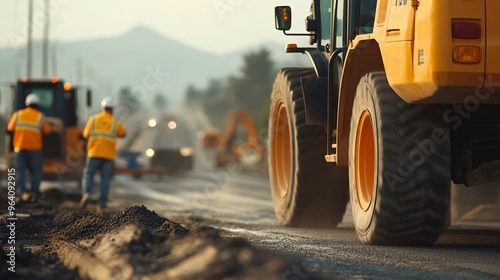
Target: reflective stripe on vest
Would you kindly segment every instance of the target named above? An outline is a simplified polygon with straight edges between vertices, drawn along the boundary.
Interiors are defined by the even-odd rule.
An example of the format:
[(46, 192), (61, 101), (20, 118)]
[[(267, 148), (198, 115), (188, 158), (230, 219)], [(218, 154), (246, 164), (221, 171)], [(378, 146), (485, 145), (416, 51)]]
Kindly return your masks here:
[(16, 122), (16, 130), (28, 130), (39, 133), (41, 132), (41, 130), (43, 122), (43, 115), (42, 113), (38, 113), (37, 121), (33, 122), (28, 121), (24, 120), (21, 120), (21, 112), (18, 112)]
[(113, 120), (113, 125), (111, 130), (109, 133), (103, 132), (98, 132), (96, 131), (97, 123), (97, 119), (98, 118), (94, 117), (92, 127), (90, 134), (90, 137), (96, 137), (103, 138), (107, 139), (111, 141), (116, 141), (116, 137), (117, 121)]

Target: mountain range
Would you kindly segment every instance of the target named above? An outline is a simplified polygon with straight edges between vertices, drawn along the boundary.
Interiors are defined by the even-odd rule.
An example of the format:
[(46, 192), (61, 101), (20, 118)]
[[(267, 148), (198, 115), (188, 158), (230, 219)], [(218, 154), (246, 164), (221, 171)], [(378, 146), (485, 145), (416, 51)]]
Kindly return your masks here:
[[(290, 64), (302, 63), (307, 65), (307, 60), (293, 55), (284, 55), (283, 46), (273, 43), (256, 45), (248, 48), (224, 55), (217, 55), (188, 46), (166, 37), (146, 27), (138, 26), (123, 35), (111, 38), (61, 43), (50, 43), (56, 47), (51, 48), (50, 71), (51, 76), (58, 76), (68, 81), (78, 84), (82, 84), (93, 89), (94, 95), (97, 99), (107, 95), (115, 96), (121, 88), (128, 87), (135, 91), (144, 102), (153, 102), (152, 95), (159, 93), (165, 96), (171, 106), (175, 106), (183, 101), (185, 89), (190, 84), (200, 87), (204, 87), (210, 78), (223, 78), (229, 75), (237, 75), (242, 64), (244, 54), (263, 48), (270, 50), (272, 59), (280, 66), (286, 64), (286, 61), (294, 61)], [(16, 50), (10, 48), (2, 48), (0, 52), (0, 81), (4, 86), (25, 75), (26, 63), (26, 49)], [(34, 42), (33, 71), (33, 77), (39, 77), (41, 73), (41, 42)], [(217, 42), (200, 42), (200, 44), (209, 44)]]

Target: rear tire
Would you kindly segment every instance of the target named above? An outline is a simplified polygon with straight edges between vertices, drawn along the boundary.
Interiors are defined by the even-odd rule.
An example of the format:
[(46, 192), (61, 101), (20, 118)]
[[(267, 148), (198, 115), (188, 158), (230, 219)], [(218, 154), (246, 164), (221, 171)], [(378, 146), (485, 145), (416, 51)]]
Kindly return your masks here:
[(417, 245), (433, 243), (445, 227), (447, 219), (450, 200), (450, 136), (449, 128), (442, 116), (444, 109), (441, 105), (416, 105), (406, 103), (391, 89), (383, 72), (366, 74), (358, 85), (353, 107), (351, 125), (349, 155), (349, 167), (351, 203), (355, 227), (360, 240), (368, 244), (391, 245)]
[(269, 168), (272, 195), (276, 217), (281, 225), (300, 227), (332, 228), (342, 221), (348, 199), (348, 177), (347, 168), (341, 168), (332, 163), (327, 163), (324, 158), (326, 147), (326, 135), (324, 127), (306, 125), (304, 103), (300, 81), (300, 77), (316, 77), (312, 68), (287, 68), (280, 71), (276, 78), (272, 92), (269, 122), (269, 140), (268, 144)]

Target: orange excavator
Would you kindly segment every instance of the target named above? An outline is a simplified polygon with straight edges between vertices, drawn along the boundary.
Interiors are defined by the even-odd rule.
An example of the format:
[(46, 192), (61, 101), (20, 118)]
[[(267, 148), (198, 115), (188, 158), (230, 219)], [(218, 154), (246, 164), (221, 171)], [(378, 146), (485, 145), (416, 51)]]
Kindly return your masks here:
[(223, 132), (212, 130), (202, 131), (201, 140), (202, 138), (202, 147), (205, 149), (217, 148), (216, 162), (217, 166), (223, 166), (231, 162), (236, 162), (245, 167), (249, 167), (254, 166), (261, 162), (263, 157), (264, 151), (263, 145), (260, 143), (257, 131), (253, 122), (249, 114), (244, 109), (233, 109), (228, 112), (226, 119), (225, 129)]

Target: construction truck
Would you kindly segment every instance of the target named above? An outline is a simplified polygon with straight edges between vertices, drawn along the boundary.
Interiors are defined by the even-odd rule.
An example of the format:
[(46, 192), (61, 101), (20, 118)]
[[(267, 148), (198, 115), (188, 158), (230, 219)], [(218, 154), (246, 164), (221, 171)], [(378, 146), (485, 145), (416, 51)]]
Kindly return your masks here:
[(215, 149), (216, 157), (216, 166), (225, 166), (230, 163), (234, 162), (245, 168), (255, 168), (261, 161), (264, 154), (264, 148), (259, 140), (257, 131), (251, 117), (248, 112), (242, 109), (232, 109), (227, 113), (224, 131), (212, 130), (206, 130), (201, 132), (202, 146), (205, 149)]
[[(44, 163), (43, 166), (43, 180), (58, 181), (64, 180), (81, 182), (86, 153), (85, 150), (85, 143), (81, 137), (83, 130), (83, 122), (87, 119), (82, 115), (85, 104), (90, 107), (91, 101), (91, 93), (89, 89), (85, 91), (86, 96), (80, 97), (82, 91), (68, 83), (56, 77), (49, 79), (30, 79), (24, 78), (17, 81), (12, 87), (12, 98), (8, 99), (7, 110), (7, 116), (18, 110), (25, 108), (25, 100), (27, 95), (33, 93), (39, 97), (41, 103), (38, 108), (46, 117), (46, 119), (52, 129), (51, 133), (47, 135), (42, 135), (43, 147), (42, 151)], [(12, 138), (8, 134), (7, 147), (5, 150), (6, 163), (4, 169), (13, 166), (13, 152)]]
[[(131, 137), (128, 137), (119, 143), (117, 147), (119, 157), (118, 161), (118, 165), (115, 169), (115, 174), (128, 174), (132, 175), (136, 178), (141, 178), (143, 175), (150, 174), (161, 176), (168, 175), (181, 175), (193, 169), (195, 153), (194, 149), (186, 143), (186, 136), (181, 132), (190, 132), (180, 121), (178, 117), (172, 114), (163, 114), (150, 119), (143, 124), (132, 126)], [(119, 164), (125, 160), (126, 164)]]
[(271, 97), (268, 150), (271, 187), (276, 217), (282, 225), (305, 227), (334, 227), (342, 220), (349, 200), (357, 234), (362, 243), (389, 245), (432, 244), (448, 224), (451, 183), (476, 186), (500, 180), (500, 27), (500, 2), (493, 0), (396, 0), (313, 0), (309, 16), (305, 20), (307, 32), (290, 34), (292, 12), (289, 6), (275, 7), (276, 28), (288, 35), (308, 36), (313, 47), (299, 47), (290, 43), (285, 52), (307, 54), (313, 64), (311, 68), (282, 68), (277, 75)]

